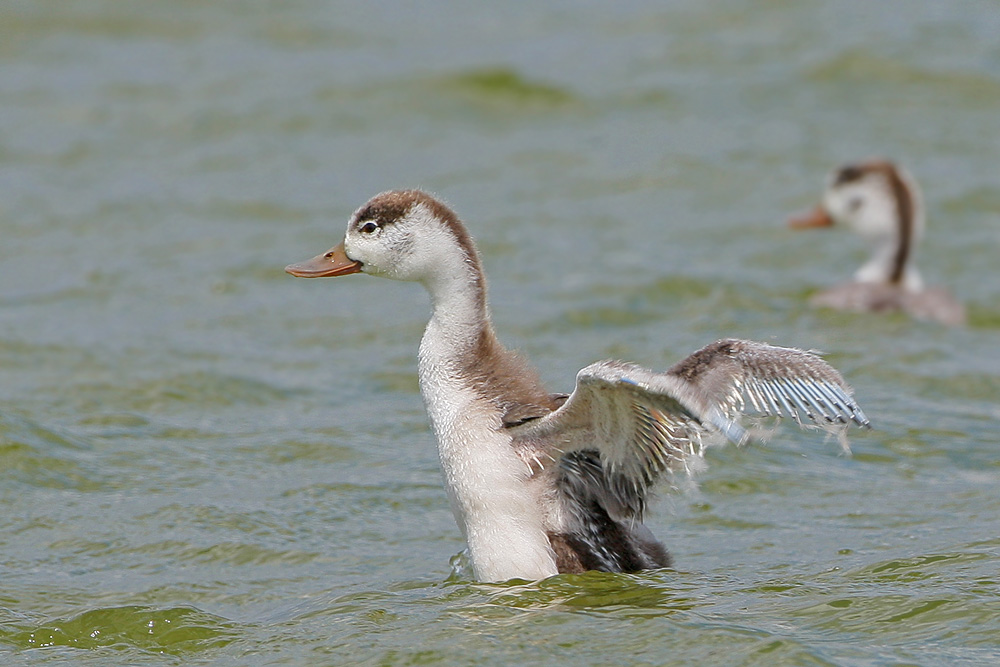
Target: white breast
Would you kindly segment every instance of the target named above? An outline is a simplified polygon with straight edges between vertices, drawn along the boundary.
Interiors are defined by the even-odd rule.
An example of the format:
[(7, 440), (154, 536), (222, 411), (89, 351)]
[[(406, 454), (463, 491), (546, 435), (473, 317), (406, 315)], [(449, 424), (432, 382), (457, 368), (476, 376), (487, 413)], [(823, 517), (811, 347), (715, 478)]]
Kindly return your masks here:
[(432, 321), (421, 343), (419, 358), (420, 386), (432, 426), (438, 441), (439, 453), (446, 486), (455, 517), (468, 542), (470, 558), (477, 578), (484, 581), (502, 581), (514, 578), (538, 580), (558, 573), (545, 529), (536, 484), (529, 484), (529, 470), (512, 449), (509, 436), (502, 431), (497, 409), (470, 387), (463, 383), (453, 364), (448, 361), (452, 347), (437, 335)]

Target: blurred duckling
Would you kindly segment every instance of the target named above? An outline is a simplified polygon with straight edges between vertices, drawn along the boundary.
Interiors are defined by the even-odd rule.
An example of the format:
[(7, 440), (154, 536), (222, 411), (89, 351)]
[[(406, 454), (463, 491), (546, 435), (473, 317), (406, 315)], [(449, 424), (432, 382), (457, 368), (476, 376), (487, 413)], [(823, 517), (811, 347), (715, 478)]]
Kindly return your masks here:
[(812, 305), (856, 312), (902, 311), (919, 320), (934, 321), (953, 326), (963, 325), (966, 320), (965, 308), (948, 290), (938, 287), (926, 287), (915, 265), (915, 248), (923, 233), (925, 225), (922, 197), (916, 182), (908, 172), (887, 160), (873, 160), (842, 166), (831, 173), (820, 205), (810, 213), (790, 219), (789, 225), (796, 229), (827, 227), (837, 224), (845, 225), (862, 236), (872, 248), (872, 256), (855, 273), (853, 281), (820, 292), (811, 299)]

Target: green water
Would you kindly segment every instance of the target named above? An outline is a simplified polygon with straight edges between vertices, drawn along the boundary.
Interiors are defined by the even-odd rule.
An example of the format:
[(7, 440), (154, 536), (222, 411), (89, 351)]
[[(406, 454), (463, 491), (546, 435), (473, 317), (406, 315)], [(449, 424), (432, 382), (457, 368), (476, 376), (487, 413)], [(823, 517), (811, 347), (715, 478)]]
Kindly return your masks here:
[[(0, 11), (0, 661), (6, 664), (265, 664), (992, 665), (1000, 661), (1000, 290), (996, 278), (1000, 225), (1000, 11), (994, 2), (717, 2), (539, 3), (521, 8), (439, 1), (406, 8), (387, 3), (7, 0)], [(356, 276), (334, 281), (297, 281), (281, 270), (336, 243), (352, 210), (381, 189), (415, 186), (436, 191), (466, 219), (484, 254), (499, 333), (534, 360), (553, 391), (570, 389), (576, 370), (597, 358), (619, 357), (661, 369), (719, 336), (737, 336), (823, 350), (851, 382), (876, 428), (852, 436), (852, 458), (817, 433), (784, 428), (767, 445), (709, 451), (709, 470), (662, 493), (648, 523), (673, 553), (677, 569), (634, 575), (563, 576), (535, 584), (478, 585), (449, 563), (464, 548), (446, 501), (415, 378), (415, 351), (429, 308), (420, 287)], [(898, 158), (923, 182), (930, 226), (918, 259), (927, 282), (947, 285), (969, 304), (971, 327), (952, 330), (905, 320), (811, 311), (808, 294), (849, 276), (864, 257), (861, 242), (842, 231), (791, 233), (782, 221), (814, 203), (828, 168), (874, 154)]]

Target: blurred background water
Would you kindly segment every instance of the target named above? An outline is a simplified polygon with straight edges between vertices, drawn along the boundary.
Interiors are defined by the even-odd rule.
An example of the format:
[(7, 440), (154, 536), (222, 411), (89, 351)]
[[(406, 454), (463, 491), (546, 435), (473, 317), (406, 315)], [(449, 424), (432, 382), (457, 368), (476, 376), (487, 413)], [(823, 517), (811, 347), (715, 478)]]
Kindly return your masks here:
[[(0, 10), (0, 650), (4, 664), (331, 664), (995, 664), (1000, 657), (1000, 353), (1000, 290), (996, 278), (1000, 223), (1000, 10), (992, 1), (776, 2), (772, 0), (493, 3), (425, 2), (6, 0)], [(450, 201), (480, 242), (501, 338), (533, 358), (553, 391), (570, 389), (576, 370), (595, 359), (618, 356), (660, 369), (718, 337), (736, 336), (823, 350), (850, 381), (877, 428), (853, 435), (851, 458), (816, 433), (785, 428), (767, 445), (711, 451), (707, 472), (662, 494), (648, 523), (674, 554), (677, 569), (630, 576), (593, 573), (524, 585), (475, 585), (448, 563), (464, 547), (447, 505), (415, 378), (415, 351), (429, 308), (421, 287), (357, 277), (334, 281), (294, 281), (281, 270), (338, 242), (351, 211), (379, 190), (424, 187)], [(848, 277), (864, 257), (863, 245), (844, 231), (791, 233), (783, 220), (817, 201), (826, 172), (840, 163), (876, 155), (900, 159), (924, 185), (930, 229), (918, 256), (927, 282), (947, 285), (968, 303), (972, 324), (963, 329), (809, 310), (809, 293)]]

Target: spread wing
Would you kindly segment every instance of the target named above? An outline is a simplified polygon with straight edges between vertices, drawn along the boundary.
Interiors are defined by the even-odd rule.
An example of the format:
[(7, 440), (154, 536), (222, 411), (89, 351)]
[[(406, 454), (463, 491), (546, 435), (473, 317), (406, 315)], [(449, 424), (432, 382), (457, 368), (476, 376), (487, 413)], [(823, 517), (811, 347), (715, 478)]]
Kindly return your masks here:
[(640, 518), (648, 489), (662, 472), (686, 468), (689, 461), (702, 455), (706, 437), (717, 433), (740, 445), (749, 437), (738, 421), (746, 411), (793, 419), (802, 426), (807, 422), (819, 425), (868, 425), (867, 418), (851, 397), (851, 391), (838, 372), (813, 353), (742, 340), (721, 340), (696, 352), (663, 374), (624, 362), (600, 361), (578, 372), (576, 388), (563, 405), (547, 415), (509, 428), (515, 445), (561, 458), (562, 477), (575, 474), (574, 453), (592, 451), (598, 454), (604, 477), (592, 476), (591, 490), (615, 518)]
[[(801, 427), (807, 421), (817, 425), (854, 424), (868, 428), (869, 420), (853, 399), (851, 390), (838, 371), (814, 353), (792, 348), (779, 347), (752, 341), (725, 339), (711, 344), (689, 356), (668, 370), (667, 374), (680, 378), (697, 387), (705, 394), (711, 407), (719, 411), (734, 429), (741, 414), (745, 414), (748, 401), (753, 412), (776, 417), (792, 417)], [(730, 432), (723, 428), (728, 438), (740, 444), (747, 438), (742, 430)]]

